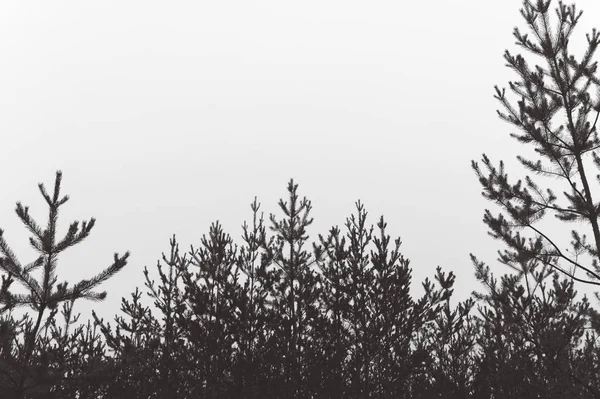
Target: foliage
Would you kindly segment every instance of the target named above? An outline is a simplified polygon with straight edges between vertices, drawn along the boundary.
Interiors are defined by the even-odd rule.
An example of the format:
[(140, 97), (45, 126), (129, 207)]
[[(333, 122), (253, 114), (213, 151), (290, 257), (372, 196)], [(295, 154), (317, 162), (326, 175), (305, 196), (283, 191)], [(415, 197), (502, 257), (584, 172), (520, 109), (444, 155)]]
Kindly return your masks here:
[[(29, 314), (18, 320), (9, 306), (0, 319), (0, 356), (6, 397), (117, 398), (225, 397), (240, 398), (366, 398), (446, 398), (599, 397), (598, 371), (600, 316), (585, 299), (577, 301), (572, 281), (562, 280), (541, 265), (533, 265), (527, 274), (503, 275), (500, 285), (485, 264), (476, 261), (476, 274), (487, 293), (474, 292), (472, 297), (451, 307), (455, 276), (438, 267), (432, 279), (423, 281), (424, 294), (414, 300), (410, 293), (411, 271), (409, 260), (400, 253), (401, 239), (391, 240), (383, 216), (374, 227), (367, 224), (367, 213), (362, 202), (356, 202), (356, 212), (346, 219), (345, 228), (333, 227), (307, 249), (311, 204), (306, 198), (300, 200), (293, 180), (288, 186), (288, 201), (279, 203), (283, 219), (271, 214), (267, 227), (256, 198), (251, 205), (252, 222), (242, 224), (242, 243), (238, 247), (217, 221), (189, 252), (182, 254), (175, 236), (170, 241), (170, 249), (156, 265), (155, 274), (144, 268), (145, 291), (136, 288), (129, 299), (122, 299), (121, 314), (115, 317), (114, 326), (92, 313), (95, 322), (78, 325), (72, 313), (74, 298), (63, 301), (61, 308), (51, 308), (36, 334), (23, 391), (17, 391), (27, 333), (34, 328)], [(7, 298), (20, 298), (5, 288)], [(478, 301), (479, 315), (472, 311)]]
[[(509, 67), (518, 73), (522, 80), (508, 83), (511, 90), (521, 98), (516, 109), (508, 100), (504, 89), (500, 90), (496, 85), (496, 97), (509, 113), (498, 112), (499, 117), (519, 128), (523, 133), (510, 135), (521, 143), (533, 145), (539, 159), (531, 160), (518, 155), (517, 160), (529, 171), (538, 176), (559, 180), (564, 197), (562, 203), (551, 187), (545, 187), (528, 175), (514, 183), (510, 183), (502, 161), (497, 168), (484, 153), (482, 160), (488, 175), (473, 160), (472, 165), (483, 187), (483, 196), (500, 205), (504, 211), (495, 216), (487, 209), (483, 218), (493, 237), (505, 243), (508, 248), (500, 254), (500, 261), (521, 273), (526, 273), (532, 264), (540, 263), (561, 272), (577, 281), (600, 285), (600, 228), (598, 222), (600, 202), (595, 201), (591, 189), (590, 171), (585, 168), (585, 160), (591, 156), (596, 167), (600, 167), (600, 158), (596, 152), (600, 144), (596, 123), (600, 114), (600, 81), (596, 75), (597, 65), (592, 59), (600, 41), (600, 33), (594, 29), (587, 37), (588, 49), (579, 63), (568, 49), (569, 40), (582, 12), (576, 13), (575, 5), (568, 7), (561, 2), (556, 10), (558, 21), (556, 32), (552, 31), (550, 20), (550, 0), (534, 3), (525, 0), (521, 13), (537, 40), (532, 41), (516, 27), (513, 33), (519, 46), (544, 59), (546, 68), (536, 65), (533, 70), (521, 55), (512, 56), (507, 50), (504, 57)], [(551, 230), (541, 228), (538, 223), (551, 213), (561, 222), (577, 222), (591, 228), (593, 237), (590, 243), (581, 229), (571, 229), (570, 251), (561, 250), (567, 246), (558, 242)], [(559, 114), (566, 115), (566, 122), (556, 127), (554, 119)], [(522, 229), (531, 232), (533, 237), (526, 237), (521, 234)], [(595, 85), (597, 89), (595, 101), (590, 93)], [(587, 277), (576, 277), (575, 271), (584, 272)]]
[[(8, 397), (22, 398), (35, 396), (48, 397), (62, 393), (62, 397), (66, 397), (66, 390), (74, 380), (82, 381), (96, 378), (103, 365), (103, 345), (91, 324), (80, 326), (70, 333), (69, 329), (79, 318), (72, 315), (73, 304), (78, 298), (99, 301), (106, 297), (106, 292), (94, 291), (98, 286), (113, 276), (127, 264), (128, 252), (123, 256), (114, 255), (114, 263), (91, 279), (84, 279), (70, 287), (67, 281), (58, 283), (57, 264), (59, 255), (65, 250), (87, 238), (96, 222), (94, 218), (87, 222), (72, 222), (64, 238), (57, 240), (56, 231), (59, 208), (69, 200), (68, 196), (60, 197), (62, 174), (59, 170), (56, 174), (53, 196), (48, 195), (43, 184), (39, 183), (39, 189), (49, 208), (49, 220), (46, 228), (42, 229), (29, 215), (29, 208), (18, 202), (16, 208), (17, 215), (32, 234), (29, 241), (32, 247), (39, 253), (39, 257), (27, 265), (22, 265), (9, 246), (0, 231), (0, 270), (5, 272), (0, 297), (0, 334), (3, 349), (0, 353), (0, 384)], [(13, 293), (9, 288), (16, 282), (29, 291), (25, 294)], [(32, 314), (26, 313), (20, 318), (14, 318), (14, 312), (20, 307), (31, 309)], [(58, 327), (56, 319), (60, 304), (65, 327)], [(41, 270), (41, 279), (36, 279), (32, 274)]]
[[(518, 158), (525, 167), (539, 175), (556, 178), (567, 186), (562, 205), (550, 187), (543, 189), (530, 178), (510, 184), (502, 162), (496, 168), (485, 154), (482, 159), (488, 175), (473, 161), (473, 167), (483, 187), (484, 196), (504, 209), (497, 217), (486, 209), (484, 220), (492, 235), (507, 246), (498, 259), (513, 272), (496, 278), (487, 265), (471, 255), (476, 277), (484, 289), (452, 307), (455, 275), (438, 266), (432, 279), (425, 279), (421, 298), (411, 296), (412, 268), (400, 251), (401, 239), (390, 239), (383, 215), (374, 226), (368, 224), (364, 204), (356, 201), (356, 212), (346, 219), (343, 230), (336, 226), (310, 243), (312, 202), (298, 195), (298, 187), (292, 179), (287, 186), (286, 200), (279, 200), (279, 214), (270, 214), (267, 223), (256, 199), (251, 203), (252, 221), (242, 224), (242, 240), (238, 246), (218, 221), (184, 254), (174, 236), (154, 271), (144, 268), (144, 290), (137, 289), (121, 302), (121, 311), (110, 324), (92, 313), (93, 320), (82, 324), (72, 310), (77, 299), (102, 300), (107, 294), (95, 289), (125, 266), (129, 253), (115, 257), (113, 265), (91, 279), (74, 284), (58, 283), (57, 255), (86, 238), (95, 222), (73, 223), (62, 241), (55, 240), (58, 210), (68, 199), (59, 195), (62, 174), (58, 171), (52, 198), (39, 186), (50, 209), (48, 226), (43, 230), (29, 217), (28, 208), (17, 203), (17, 214), (33, 235), (29, 242), (41, 256), (23, 267), (0, 234), (0, 269), (3, 273), (0, 294), (0, 380), (1, 398), (347, 398), (600, 398), (600, 316), (585, 296), (578, 300), (574, 281), (600, 284), (600, 231), (597, 222), (600, 206), (594, 202), (583, 161), (588, 154), (599, 168), (597, 122), (600, 111), (600, 97), (595, 102), (589, 92), (592, 85), (600, 86), (591, 59), (600, 41), (597, 31), (588, 36), (588, 50), (580, 63), (567, 51), (568, 40), (581, 14), (559, 2), (557, 32), (550, 29), (549, 1), (525, 1), (522, 14), (538, 41), (534, 43), (515, 29), (517, 44), (544, 58), (548, 68), (529, 68), (523, 57), (505, 53), (506, 62), (523, 78), (509, 87), (521, 97), (517, 112), (497, 87), (497, 98), (509, 112), (500, 116), (525, 132), (515, 136), (522, 144), (532, 144), (545, 163)], [(581, 230), (572, 230), (571, 251), (567, 252), (538, 223), (550, 212), (563, 222), (578, 221), (591, 228), (594, 240), (589, 244)], [(553, 128), (554, 117), (564, 110), (567, 125)], [(14, 293), (14, 284), (20, 284), (27, 294)], [(588, 278), (575, 277), (575, 270), (582, 269)], [(523, 229), (533, 233), (530, 238), (520, 235)], [(42, 277), (38, 280), (32, 274), (39, 270)]]

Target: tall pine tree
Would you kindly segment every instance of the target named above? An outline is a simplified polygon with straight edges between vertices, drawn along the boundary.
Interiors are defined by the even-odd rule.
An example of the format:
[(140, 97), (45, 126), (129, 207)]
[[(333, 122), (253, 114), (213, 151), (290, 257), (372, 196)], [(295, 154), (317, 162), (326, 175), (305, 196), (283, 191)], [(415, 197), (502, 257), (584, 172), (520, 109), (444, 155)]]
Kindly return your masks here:
[[(580, 62), (569, 51), (569, 40), (582, 12), (577, 13), (574, 5), (566, 6), (560, 1), (556, 10), (558, 21), (553, 29), (550, 16), (550, 0), (524, 1), (521, 13), (533, 35), (522, 34), (518, 28), (514, 29), (515, 44), (544, 59), (544, 66), (536, 65), (532, 68), (521, 54), (514, 56), (507, 50), (504, 57), (509, 67), (518, 73), (521, 80), (509, 83), (510, 89), (520, 97), (516, 107), (508, 100), (504, 89), (495, 88), (497, 98), (508, 113), (498, 111), (499, 117), (517, 127), (522, 133), (510, 135), (521, 143), (532, 145), (539, 158), (531, 160), (521, 156), (516, 157), (526, 170), (538, 176), (555, 179), (562, 183), (563, 194), (561, 200), (549, 185), (543, 186), (539, 180), (528, 175), (516, 182), (509, 180), (502, 161), (497, 168), (484, 153), (482, 160), (485, 172), (473, 160), (472, 165), (483, 187), (483, 196), (500, 205), (504, 210), (495, 217), (489, 209), (485, 211), (484, 220), (492, 236), (504, 242), (509, 249), (500, 253), (500, 261), (527, 277), (529, 269), (535, 264), (559, 271), (578, 281), (600, 285), (600, 233), (598, 192), (592, 190), (593, 172), (586, 163), (590, 157), (596, 167), (600, 169), (600, 157), (597, 153), (600, 143), (597, 130), (597, 123), (600, 112), (600, 81), (596, 73), (597, 65), (592, 59), (600, 41), (600, 33), (594, 29), (587, 37), (588, 47)], [(590, 240), (583, 227), (571, 230), (570, 250), (566, 250), (567, 243), (559, 242), (551, 230), (540, 227), (540, 221), (550, 213), (563, 222), (579, 222), (592, 231)], [(533, 235), (527, 237), (521, 233), (524, 229)], [(561, 124), (557, 125), (556, 117), (561, 117)], [(481, 264), (471, 255), (476, 266)], [(577, 269), (586, 275), (576, 275)], [(591, 93), (596, 87), (595, 100)]]

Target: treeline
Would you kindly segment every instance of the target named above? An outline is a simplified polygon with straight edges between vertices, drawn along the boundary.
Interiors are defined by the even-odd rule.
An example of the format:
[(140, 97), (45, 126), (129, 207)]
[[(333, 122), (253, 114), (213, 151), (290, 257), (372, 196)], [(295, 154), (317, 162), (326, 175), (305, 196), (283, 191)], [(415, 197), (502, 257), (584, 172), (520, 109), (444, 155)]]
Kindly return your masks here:
[[(540, 160), (518, 159), (524, 168), (538, 177), (551, 177), (555, 183), (547, 188), (527, 175), (515, 182), (509, 179), (502, 162), (497, 166), (484, 154), (482, 164), (472, 163), (485, 197), (502, 209), (497, 215), (486, 209), (483, 220), (492, 236), (505, 245), (498, 258), (511, 272), (495, 278), (489, 267), (471, 255), (480, 288), (463, 302), (452, 301), (455, 275), (440, 268), (423, 283), (423, 297), (411, 297), (411, 267), (400, 251), (401, 240), (389, 238), (383, 216), (373, 226), (361, 201), (343, 225), (309, 239), (311, 202), (300, 196), (292, 179), (278, 213), (265, 218), (256, 199), (251, 205), (251, 218), (242, 225), (242, 240), (236, 243), (216, 222), (190, 251), (181, 252), (175, 236), (154, 270), (144, 269), (143, 286), (124, 299), (115, 320), (104, 321), (95, 314), (84, 324), (72, 312), (75, 301), (105, 299), (98, 287), (126, 266), (130, 253), (114, 256), (114, 263), (93, 277), (75, 283), (59, 280), (58, 258), (62, 252), (88, 238), (95, 220), (71, 224), (64, 238), (56, 234), (59, 209), (69, 199), (60, 195), (62, 174), (58, 171), (52, 195), (41, 185), (39, 189), (49, 208), (48, 224), (43, 228), (29, 216), (28, 208), (18, 203), (15, 212), (32, 235), (29, 243), (40, 255), (30, 264), (21, 263), (0, 233), (0, 398), (299, 398), (600, 398), (600, 314), (585, 297), (578, 299), (573, 283), (600, 285), (600, 201), (594, 201), (590, 165), (600, 169), (599, 140), (596, 125), (600, 115), (600, 84), (592, 58), (600, 42), (600, 32), (587, 34), (588, 49), (579, 63), (566, 47), (581, 13), (559, 1), (556, 30), (550, 25), (549, 1), (525, 1), (521, 12), (536, 41), (514, 29), (517, 45), (546, 60), (546, 67), (530, 68), (522, 56), (505, 53), (504, 59), (522, 80), (508, 84), (520, 98), (515, 108), (502, 90), (496, 87), (496, 97), (507, 111), (498, 115), (522, 131), (512, 135), (524, 145), (533, 145)], [(559, 242), (538, 223), (551, 213), (559, 223), (577, 222), (569, 243)], [(565, 116), (566, 124), (554, 127), (556, 115)], [(562, 183), (561, 198), (552, 191)]]
[[(334, 227), (309, 248), (310, 201), (298, 198), (297, 185), (290, 181), (287, 201), (280, 201), (281, 211), (266, 222), (256, 200), (251, 204), (252, 220), (243, 224), (243, 241), (236, 245), (216, 222), (198, 245), (182, 255), (175, 237), (154, 271), (144, 269), (145, 288), (123, 299), (121, 313), (110, 324), (93, 315), (93, 321), (77, 325), (71, 310), (75, 299), (104, 297), (104, 293), (92, 293), (90, 287), (127, 263), (115, 254), (115, 265), (95, 278), (72, 285), (57, 283), (56, 254), (80, 241), (85, 234), (72, 227), (64, 240), (54, 238), (58, 193), (50, 199), (51, 217), (48, 228), (42, 231), (27, 215), (27, 208), (17, 205), (17, 213), (36, 236), (31, 244), (41, 252), (40, 259), (28, 266), (20, 265), (2, 238), (0, 244), (3, 253), (2, 268), (12, 270), (2, 285), (3, 312), (0, 321), (0, 379), (2, 398), (477, 398), (591, 398), (600, 397), (599, 346), (600, 319), (585, 297), (578, 301), (571, 281), (541, 267), (533, 267), (528, 275), (504, 275), (498, 283), (485, 266), (477, 265), (476, 275), (488, 291), (451, 307), (455, 275), (439, 270), (423, 283), (424, 295), (419, 298), (410, 297), (411, 268), (400, 252), (400, 239), (390, 240), (383, 216), (375, 226), (369, 224), (365, 208), (359, 201), (342, 229)], [(10, 294), (11, 281), (24, 282), (31, 292), (27, 295)], [(31, 309), (19, 320), (12, 315), (18, 303)], [(43, 270), (40, 282), (30, 276), (35, 264)], [(152, 306), (144, 300), (144, 292), (153, 299)], [(93, 222), (81, 226), (88, 234)]]

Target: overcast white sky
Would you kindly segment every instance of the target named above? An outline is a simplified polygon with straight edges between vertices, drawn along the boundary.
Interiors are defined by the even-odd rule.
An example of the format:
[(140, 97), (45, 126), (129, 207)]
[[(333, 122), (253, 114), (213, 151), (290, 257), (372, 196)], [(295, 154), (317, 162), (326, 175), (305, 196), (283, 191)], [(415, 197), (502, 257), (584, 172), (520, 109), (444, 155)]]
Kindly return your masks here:
[[(493, 84), (504, 86), (517, 77), (504, 66), (503, 50), (515, 50), (512, 28), (525, 26), (519, 12), (521, 1), (282, 1), (32, 1), (4, 0), (0, 2), (0, 122), (3, 175), (0, 202), (0, 223), (6, 238), (25, 264), (35, 256), (27, 242), (28, 233), (14, 214), (15, 202), (22, 201), (43, 224), (48, 210), (36, 186), (39, 181), (51, 189), (56, 169), (64, 171), (63, 192), (71, 196), (61, 215), (63, 233), (70, 221), (97, 217), (97, 225), (87, 241), (64, 253), (59, 268), (60, 280), (90, 277), (111, 263), (114, 252), (132, 251), (129, 267), (104, 286), (110, 297), (95, 308), (108, 317), (117, 312), (121, 298), (143, 284), (143, 266), (153, 269), (174, 232), (185, 250), (198, 241), (217, 218), (238, 243), (243, 221), (251, 218), (250, 204), (256, 194), (266, 214), (278, 211), (277, 200), (286, 196), (286, 184), (292, 176), (299, 185), (299, 192), (313, 201), (313, 237), (343, 223), (355, 209), (354, 202), (361, 198), (374, 224), (382, 213), (387, 218), (390, 235), (403, 238), (402, 253), (412, 261), (414, 289), (440, 265), (457, 274), (456, 297), (464, 300), (474, 288), (479, 290), (468, 254), (474, 252), (500, 275), (508, 270), (494, 260), (500, 245), (487, 236), (482, 216), (487, 204), (469, 162), (485, 152), (494, 160), (512, 161), (520, 148), (508, 135), (515, 130), (497, 118)], [(583, 0), (576, 3), (585, 12), (572, 40), (576, 50), (584, 48), (586, 33), (600, 21), (600, 2)], [(77, 307), (88, 318), (90, 304)]]

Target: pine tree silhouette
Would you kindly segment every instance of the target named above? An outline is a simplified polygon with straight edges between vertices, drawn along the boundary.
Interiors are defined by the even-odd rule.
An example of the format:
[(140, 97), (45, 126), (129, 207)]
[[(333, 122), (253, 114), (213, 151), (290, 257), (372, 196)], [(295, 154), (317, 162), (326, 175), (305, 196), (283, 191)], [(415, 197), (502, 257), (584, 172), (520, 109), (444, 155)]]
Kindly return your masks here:
[[(22, 265), (5, 240), (0, 229), (0, 269), (8, 275), (3, 277), (2, 294), (2, 304), (4, 340), (12, 338), (14, 346), (3, 351), (0, 366), (4, 376), (3, 383), (7, 397), (23, 398), (33, 393), (46, 397), (51, 393), (52, 384), (58, 384), (65, 374), (69, 374), (68, 364), (53, 361), (49, 356), (57, 357), (56, 351), (52, 349), (48, 334), (50, 332), (55, 343), (64, 345), (66, 341), (73, 338), (67, 335), (69, 326), (73, 323), (72, 308), (74, 300), (81, 299), (100, 301), (106, 297), (106, 292), (95, 291), (100, 284), (112, 277), (126, 265), (130, 252), (121, 257), (115, 254), (113, 264), (92, 278), (79, 281), (70, 287), (67, 281), (59, 283), (57, 270), (59, 254), (87, 238), (96, 222), (94, 218), (80, 224), (76, 221), (71, 224), (65, 237), (58, 241), (56, 229), (59, 208), (69, 200), (68, 196), (60, 197), (62, 173), (57, 171), (52, 197), (48, 194), (43, 184), (39, 183), (39, 189), (49, 208), (49, 218), (47, 226), (43, 229), (29, 216), (29, 208), (18, 202), (16, 208), (17, 215), (33, 236), (29, 240), (32, 247), (39, 253), (39, 257), (27, 265)], [(57, 328), (55, 322), (58, 307), (61, 303), (66, 326), (63, 332)], [(32, 310), (32, 316), (28, 313), (18, 321), (13, 320), (11, 312), (20, 306)], [(10, 291), (10, 286), (16, 282), (29, 291), (25, 294), (15, 294)], [(41, 270), (41, 279), (36, 279), (32, 274)], [(83, 333), (83, 329), (78, 329), (75, 338)], [(92, 345), (94, 338), (81, 346)], [(19, 337), (23, 339), (19, 342), (13, 341)]]
[[(506, 97), (505, 90), (495, 87), (497, 98), (509, 113), (498, 112), (500, 118), (518, 127), (523, 133), (510, 135), (521, 143), (532, 144), (540, 159), (530, 160), (518, 155), (519, 162), (529, 171), (539, 176), (554, 178), (564, 184), (564, 202), (560, 202), (552, 189), (543, 187), (529, 176), (510, 184), (502, 160), (497, 168), (484, 153), (482, 161), (487, 171), (487, 177), (474, 160), (472, 165), (484, 189), (483, 196), (499, 205), (504, 211), (495, 216), (489, 210), (485, 211), (484, 220), (492, 236), (504, 242), (508, 248), (500, 254), (500, 261), (526, 276), (533, 264), (541, 263), (546, 267), (564, 273), (576, 281), (600, 285), (600, 230), (598, 219), (600, 212), (600, 202), (594, 201), (589, 170), (583, 164), (590, 155), (596, 167), (600, 167), (600, 158), (596, 152), (600, 145), (596, 126), (600, 112), (600, 81), (596, 75), (597, 65), (592, 59), (600, 41), (600, 33), (594, 29), (591, 34), (587, 34), (588, 48), (580, 63), (568, 50), (570, 37), (582, 13), (576, 13), (575, 5), (567, 6), (560, 1), (556, 11), (559, 20), (554, 34), (550, 21), (550, 1), (525, 1), (521, 13), (535, 37), (535, 42), (515, 28), (513, 35), (517, 40), (516, 44), (534, 54), (544, 58), (546, 68), (536, 65), (534, 71), (521, 55), (512, 56), (508, 50), (504, 55), (508, 66), (519, 74), (521, 81), (509, 82), (510, 89), (521, 97), (516, 110)], [(567, 246), (556, 241), (551, 232), (539, 227), (539, 223), (549, 213), (564, 222), (582, 222), (593, 230), (591, 243), (580, 230), (571, 230), (570, 250), (562, 250)], [(566, 115), (566, 123), (556, 127), (553, 120), (558, 113)], [(594, 85), (599, 90), (595, 102), (589, 93)], [(527, 238), (521, 234), (522, 229), (532, 233), (534, 237)], [(587, 277), (576, 277), (576, 270), (584, 271)], [(478, 265), (477, 259), (472, 255), (474, 264)]]

